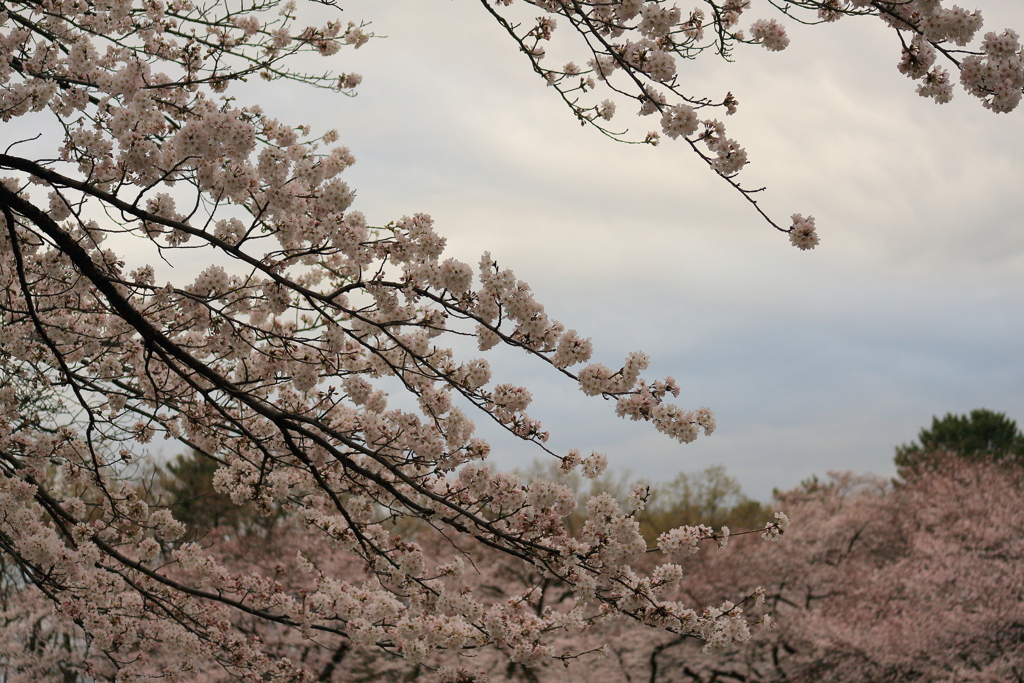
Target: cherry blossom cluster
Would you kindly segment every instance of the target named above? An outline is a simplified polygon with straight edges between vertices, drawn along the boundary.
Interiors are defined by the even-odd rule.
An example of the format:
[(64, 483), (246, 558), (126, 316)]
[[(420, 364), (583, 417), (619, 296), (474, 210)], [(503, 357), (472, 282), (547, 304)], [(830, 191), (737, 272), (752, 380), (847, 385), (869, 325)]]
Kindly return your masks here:
[(812, 249), (819, 243), (819, 239), (817, 235), (814, 218), (809, 216), (805, 218), (800, 214), (795, 214), (791, 217), (793, 222), (790, 231), (790, 242), (799, 249), (803, 250)]

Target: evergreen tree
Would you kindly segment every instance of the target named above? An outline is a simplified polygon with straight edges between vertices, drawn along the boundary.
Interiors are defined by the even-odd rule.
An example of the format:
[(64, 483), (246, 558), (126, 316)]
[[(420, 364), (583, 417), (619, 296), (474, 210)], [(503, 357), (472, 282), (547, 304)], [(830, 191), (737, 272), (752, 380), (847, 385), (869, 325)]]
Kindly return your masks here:
[(914, 442), (897, 447), (895, 460), (900, 476), (904, 478), (934, 467), (946, 455), (977, 461), (1007, 461), (1024, 466), (1024, 437), (1015, 422), (1004, 414), (982, 408), (974, 410), (968, 415), (956, 415), (949, 413), (941, 419), (933, 417), (931, 429), (922, 429), (918, 436), (919, 443)]
[(180, 454), (175, 460), (164, 465), (165, 472), (160, 472), (160, 485), (169, 497), (168, 503), (175, 518), (183, 523), (188, 530), (186, 541), (201, 538), (214, 529), (219, 528), (235, 533), (253, 530), (253, 524), (260, 528), (270, 527), (279, 516), (279, 510), (267, 511), (272, 514), (262, 515), (250, 504), (240, 506), (234, 503), (229, 495), (216, 491), (213, 482), (215, 473), (220, 465), (217, 461), (194, 451), (188, 455)]

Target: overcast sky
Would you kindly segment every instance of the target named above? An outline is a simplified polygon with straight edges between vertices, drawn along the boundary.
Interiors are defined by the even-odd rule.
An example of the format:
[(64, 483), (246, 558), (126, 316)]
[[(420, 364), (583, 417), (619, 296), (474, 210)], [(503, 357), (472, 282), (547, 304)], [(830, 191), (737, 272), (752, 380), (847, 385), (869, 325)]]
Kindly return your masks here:
[[(762, 205), (782, 222), (793, 212), (815, 215), (823, 243), (811, 253), (795, 250), (680, 143), (653, 148), (617, 144), (578, 124), (479, 4), (472, 0), (344, 2), (346, 20), (372, 20), (372, 31), (387, 37), (337, 55), (335, 69), (364, 74), (358, 97), (351, 99), (278, 84), (262, 103), (289, 122), (337, 129), (358, 160), (346, 179), (358, 191), (357, 205), (376, 225), (418, 210), (432, 215), (452, 255), (474, 264), (485, 249), (529, 283), (552, 315), (596, 342), (596, 360), (616, 366), (631, 349), (650, 353), (653, 373), (674, 375), (681, 383), (683, 407), (711, 406), (720, 425), (714, 435), (683, 447), (643, 426), (615, 419), (610, 404), (580, 395), (575, 388), (517, 355), (500, 358), (496, 379), (526, 383), (536, 396), (530, 414), (544, 421), (556, 448), (598, 449), (609, 454), (613, 465), (653, 479), (723, 463), (753, 497), (763, 498), (812, 474), (846, 469), (890, 475), (893, 446), (911, 440), (933, 415), (987, 407), (1024, 421), (1024, 225), (1024, 117), (992, 114), (958, 87), (953, 103), (940, 107), (915, 95), (913, 84), (894, 69), (900, 53), (895, 36), (875, 18), (845, 19), (831, 26), (789, 26), (793, 44), (781, 54), (742, 45), (731, 65), (710, 56), (682, 68), (692, 94), (720, 97), (730, 90), (740, 99), (740, 111), (728, 119), (730, 134), (746, 146), (751, 162), (742, 175), (747, 186), (768, 185)], [(985, 30), (1024, 26), (1024, 5), (1017, 0), (984, 0)], [(502, 467), (522, 466), (538, 454), (499, 439), (494, 457)], [(636, 129), (640, 134), (657, 126), (652, 117)], [(748, 20), (771, 14), (756, 5)], [(620, 112), (636, 107), (620, 100)]]

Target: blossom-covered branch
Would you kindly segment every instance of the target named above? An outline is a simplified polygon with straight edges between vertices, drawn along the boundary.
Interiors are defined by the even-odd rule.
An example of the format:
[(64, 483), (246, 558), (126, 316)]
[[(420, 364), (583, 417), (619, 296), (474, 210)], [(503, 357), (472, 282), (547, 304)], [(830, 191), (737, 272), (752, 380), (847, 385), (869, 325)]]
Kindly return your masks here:
[[(708, 114), (718, 110), (729, 116), (737, 111), (738, 101), (731, 91), (720, 97), (691, 93), (678, 74), (679, 63), (708, 53), (730, 60), (737, 44), (757, 44), (769, 51), (781, 51), (791, 44), (784, 25), (775, 18), (757, 18), (746, 31), (741, 22), (752, 6), (751, 0), (705, 0), (688, 12), (664, 0), (480, 0), (519, 46), (536, 72), (555, 90), (579, 121), (618, 141), (658, 145), (662, 136), (685, 141), (697, 156), (731, 185), (776, 229), (789, 233), (793, 245), (805, 250), (818, 245), (813, 218), (795, 214), (791, 225), (784, 228), (760, 208), (755, 196), (765, 188), (743, 188), (738, 175), (748, 162), (747, 150), (727, 135), (724, 123)], [(957, 69), (964, 89), (994, 112), (1012, 112), (1024, 93), (1024, 54), (1015, 31), (987, 32), (979, 45), (971, 47), (982, 25), (981, 12), (945, 6), (941, 0), (796, 0), (784, 3), (769, 1), (774, 10), (799, 23), (831, 23), (844, 17), (875, 16), (895, 31), (902, 47), (898, 70), (919, 83), (917, 92), (942, 104), (951, 100), (954, 86), (947, 67)], [(659, 127), (640, 138), (608, 127), (619, 106), (628, 100), (639, 105), (639, 116), (659, 116)], [(582, 39), (579, 59), (559, 66), (549, 62), (545, 45), (552, 41), (560, 24), (570, 27), (562, 33)], [(527, 6), (545, 13), (532, 21), (516, 6)]]

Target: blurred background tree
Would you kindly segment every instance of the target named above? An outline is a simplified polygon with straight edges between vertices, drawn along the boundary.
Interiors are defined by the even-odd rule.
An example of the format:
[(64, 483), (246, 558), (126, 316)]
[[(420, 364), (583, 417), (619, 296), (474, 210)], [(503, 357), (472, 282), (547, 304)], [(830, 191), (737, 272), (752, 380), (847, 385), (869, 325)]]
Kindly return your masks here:
[(744, 494), (738, 481), (727, 473), (723, 465), (714, 465), (700, 471), (691, 473), (681, 472), (667, 484), (652, 487), (650, 499), (640, 523), (645, 532), (649, 529), (653, 537), (676, 526), (704, 524), (715, 527), (726, 525), (735, 530), (761, 527), (773, 514), (772, 509), (755, 500), (750, 499)]
[[(634, 479), (629, 471), (617, 474), (607, 473), (597, 480), (587, 482), (576, 472), (566, 475), (554, 465), (535, 461), (530, 467), (520, 473), (523, 479), (528, 481), (538, 478), (556, 481), (570, 488), (581, 500), (606, 492), (614, 496), (625, 509), (630, 494), (639, 487), (647, 487), (648, 495), (644, 509), (637, 512), (635, 516), (648, 543), (654, 545), (659, 534), (678, 526), (705, 524), (717, 528), (725, 525), (734, 531), (761, 527), (773, 517), (774, 509), (744, 495), (738, 480), (727, 474), (725, 466), (715, 465), (696, 472), (680, 472), (664, 485), (651, 484), (644, 479)], [(582, 509), (577, 509), (569, 520), (569, 527), (575, 533), (581, 529), (585, 518)]]
[(158, 492), (157, 499), (159, 503), (168, 507), (176, 519), (185, 524), (188, 531), (182, 541), (193, 541), (205, 536), (215, 529), (231, 535), (265, 532), (279, 521), (284, 513), (279, 507), (262, 515), (252, 504), (240, 505), (233, 502), (229, 496), (216, 490), (213, 483), (214, 475), (220, 465), (217, 461), (195, 451), (188, 454), (181, 454), (174, 460), (157, 469)]

